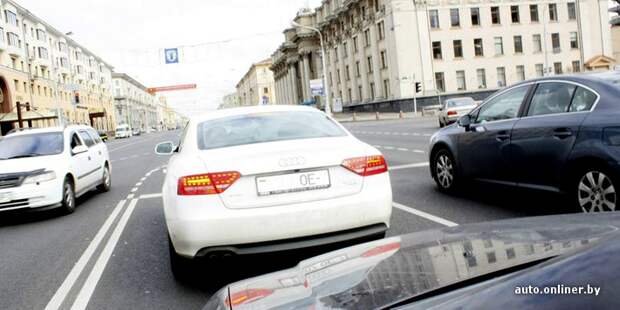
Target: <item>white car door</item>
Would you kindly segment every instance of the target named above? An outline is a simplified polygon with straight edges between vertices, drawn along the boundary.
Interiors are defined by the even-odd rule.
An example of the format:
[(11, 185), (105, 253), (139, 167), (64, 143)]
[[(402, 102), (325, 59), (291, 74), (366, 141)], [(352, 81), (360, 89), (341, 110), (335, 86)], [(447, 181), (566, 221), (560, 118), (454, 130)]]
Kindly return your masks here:
[(88, 147), (88, 151), (84, 154), (87, 154), (86, 158), (79, 158), (86, 161), (85, 165), (89, 168), (85, 173), (80, 176), (80, 178), (84, 179), (84, 183), (87, 188), (91, 186), (100, 180), (100, 174), (98, 173), (102, 168), (97, 159), (99, 155), (97, 153), (95, 143), (90, 136), (86, 130), (82, 129), (77, 131), (84, 144)]
[(84, 177), (86, 176), (90, 168), (90, 162), (88, 159), (89, 155), (88, 152), (80, 153), (76, 154), (72, 151), (75, 147), (80, 146), (86, 146), (82, 140), (79, 136), (77, 132), (72, 132), (70, 135), (70, 148), (71, 152), (70, 169), (74, 176), (75, 180), (74, 189), (76, 193), (83, 191), (88, 185), (88, 179)]

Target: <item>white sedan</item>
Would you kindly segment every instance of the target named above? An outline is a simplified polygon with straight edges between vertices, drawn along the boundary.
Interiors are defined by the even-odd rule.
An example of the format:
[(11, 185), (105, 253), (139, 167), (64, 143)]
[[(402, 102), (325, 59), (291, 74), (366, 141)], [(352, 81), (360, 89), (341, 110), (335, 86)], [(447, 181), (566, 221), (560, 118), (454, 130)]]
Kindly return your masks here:
[(470, 97), (463, 97), (459, 98), (453, 98), (445, 100), (445, 101), (440, 108), (438, 117), (439, 121), (439, 124), (441, 128), (455, 122), (462, 116), (468, 113), (472, 110), (477, 107), (477, 103)]
[(172, 154), (163, 187), (163, 201), (166, 224), (169, 232), (172, 272), (178, 277), (186, 276), (191, 259), (274, 252), (345, 242), (382, 238), (389, 226), (392, 207), (392, 194), (387, 162), (378, 150), (354, 137), (342, 126), (319, 110), (300, 106), (261, 106), (219, 110), (190, 120), (177, 147), (171, 141), (157, 145), (157, 154)]

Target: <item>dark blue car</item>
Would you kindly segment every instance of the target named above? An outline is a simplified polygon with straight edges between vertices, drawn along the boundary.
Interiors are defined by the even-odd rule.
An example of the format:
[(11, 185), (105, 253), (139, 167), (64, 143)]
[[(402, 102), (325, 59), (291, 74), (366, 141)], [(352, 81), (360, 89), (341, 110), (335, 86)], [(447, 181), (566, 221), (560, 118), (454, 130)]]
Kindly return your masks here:
[(617, 190), (620, 190), (620, 86), (616, 85), (620, 78), (620, 73), (609, 72), (589, 75), (557, 76), (525, 81), (499, 91), (454, 124), (439, 131), (431, 138), (430, 165), (431, 175), (443, 192), (452, 192), (469, 179), (547, 191), (566, 193), (573, 200), (576, 207), (585, 212), (614, 211), (618, 204)]

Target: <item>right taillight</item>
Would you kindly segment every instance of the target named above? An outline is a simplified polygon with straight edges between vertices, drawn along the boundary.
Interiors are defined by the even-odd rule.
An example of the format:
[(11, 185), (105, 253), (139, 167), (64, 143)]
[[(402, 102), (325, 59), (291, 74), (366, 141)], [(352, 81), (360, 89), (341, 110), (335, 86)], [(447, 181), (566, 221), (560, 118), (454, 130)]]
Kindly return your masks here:
[(374, 156), (360, 157), (355, 158), (347, 159), (343, 161), (342, 166), (351, 171), (359, 175), (364, 176), (370, 176), (383, 173), (388, 171), (388, 167), (386, 162), (383, 156), (379, 155)]
[(231, 171), (227, 172), (223, 172), (211, 173), (187, 176), (179, 178), (177, 190), (177, 194), (182, 196), (199, 195), (209, 195), (222, 193), (232, 185), (236, 181), (240, 178), (240, 173), (235, 171)]

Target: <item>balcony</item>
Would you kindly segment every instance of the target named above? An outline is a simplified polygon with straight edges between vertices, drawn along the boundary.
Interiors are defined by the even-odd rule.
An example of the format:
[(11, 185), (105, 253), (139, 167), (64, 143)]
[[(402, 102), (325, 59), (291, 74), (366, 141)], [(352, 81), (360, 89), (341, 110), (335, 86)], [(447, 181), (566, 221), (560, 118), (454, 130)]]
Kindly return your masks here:
[(7, 51), (9, 55), (16, 57), (23, 57), (24, 53), (23, 49), (19, 47), (11, 45), (7, 45), (6, 47), (6, 51)]

